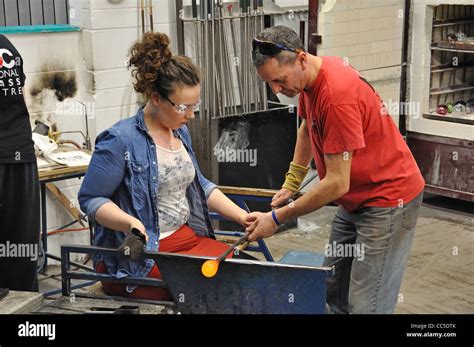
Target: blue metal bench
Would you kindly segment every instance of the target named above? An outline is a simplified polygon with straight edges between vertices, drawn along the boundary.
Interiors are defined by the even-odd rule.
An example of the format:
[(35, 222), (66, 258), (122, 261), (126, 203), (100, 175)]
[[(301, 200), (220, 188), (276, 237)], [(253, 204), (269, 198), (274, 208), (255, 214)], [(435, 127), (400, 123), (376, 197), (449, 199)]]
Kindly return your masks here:
[[(70, 295), (72, 290), (89, 286), (99, 281), (106, 281), (115, 283), (126, 284), (146, 285), (162, 287), (166, 286), (162, 281), (148, 278), (135, 278), (131, 277), (118, 279), (111, 275), (95, 273), (94, 269), (70, 260), (70, 253), (88, 254), (93, 255), (102, 252), (105, 254), (117, 254), (113, 250), (106, 248), (86, 246), (71, 246), (65, 247), (61, 254), (61, 258), (50, 255), (50, 257), (61, 262), (64, 273), (62, 288), (45, 292), (44, 297), (55, 295), (62, 292)], [(222, 186), (218, 188), (238, 205), (245, 210), (250, 212), (245, 201), (261, 201), (270, 203), (272, 197), (277, 191), (260, 189), (229, 187)], [(274, 260), (268, 248), (263, 240), (259, 240), (256, 246), (250, 245), (246, 247), (246, 251), (261, 252), (267, 261), (274, 261)], [(216, 230), (215, 233), (218, 236), (234, 237), (239, 238), (244, 233), (241, 231), (228, 231)], [(225, 221), (226, 219), (218, 214), (210, 212), (211, 219)], [(91, 281), (75, 285), (71, 285), (71, 279), (82, 279)], [(76, 272), (69, 272), (70, 265), (87, 271), (90, 273)], [(91, 238), (93, 233), (91, 230)]]
[[(125, 284), (151, 286), (168, 288), (171, 292), (185, 294), (188, 299), (183, 302), (152, 302), (171, 306), (185, 313), (325, 313), (325, 278), (330, 275), (331, 269), (322, 267), (322, 255), (306, 252), (292, 251), (288, 253), (277, 263), (266, 263), (241, 260), (227, 260), (223, 262), (217, 275), (211, 279), (205, 279), (200, 273), (200, 266), (206, 257), (196, 257), (165, 253), (145, 252), (144, 256), (155, 261), (167, 282), (158, 279), (129, 277), (118, 279), (113, 275), (96, 273), (92, 268), (72, 262), (69, 257), (72, 253), (113, 256), (119, 256), (117, 249), (88, 246), (62, 245), (61, 253), (62, 289), (48, 292), (44, 296), (54, 295), (60, 292), (65, 296), (73, 295), (72, 290), (90, 285), (100, 281)], [(249, 211), (245, 201), (261, 201), (269, 203), (276, 191), (227, 187), (219, 187), (225, 194), (243, 209)], [(273, 258), (264, 241), (260, 240), (257, 246), (247, 246), (246, 251), (262, 252), (268, 262), (273, 262)], [(240, 237), (243, 233), (239, 231), (223, 231), (217, 230), (215, 235)], [(221, 216), (211, 212), (211, 218), (215, 220), (226, 220)], [(88, 281), (77, 285), (70, 284), (72, 279)], [(71, 270), (72, 265), (85, 271)], [(299, 299), (296, 303), (290, 299), (295, 296)], [(272, 291), (272, 296), (268, 297), (268, 290)], [(197, 292), (192, 288), (202, 288)], [(79, 297), (88, 295), (74, 294)], [(130, 301), (146, 301), (134, 299)]]
[(278, 262), (284, 264), (289, 264), (307, 266), (323, 266), (324, 258), (325, 258), (324, 254), (320, 253), (309, 252), (303, 251), (299, 251), (293, 250), (295, 251), (290, 251), (283, 256)]
[[(65, 245), (61, 247), (62, 269), (62, 294), (69, 297), (72, 293), (71, 279), (108, 281), (116, 283), (152, 286), (168, 288), (175, 298), (175, 302), (153, 302), (157, 304), (168, 305), (183, 313), (198, 313), (266, 314), (325, 314), (326, 290), (326, 278), (331, 272), (331, 268), (282, 264), (273, 262), (263, 262), (235, 259), (227, 259), (221, 263), (217, 275), (211, 278), (204, 277), (200, 270), (204, 261), (211, 258), (168, 253), (145, 252), (144, 256), (155, 261), (166, 282), (156, 279), (127, 277), (119, 280), (110, 275), (75, 271), (71, 270), (70, 253), (101, 254), (111, 256), (119, 256), (118, 250), (98, 247)], [(91, 296), (76, 294), (79, 298)], [(146, 301), (133, 299), (129, 301)]]

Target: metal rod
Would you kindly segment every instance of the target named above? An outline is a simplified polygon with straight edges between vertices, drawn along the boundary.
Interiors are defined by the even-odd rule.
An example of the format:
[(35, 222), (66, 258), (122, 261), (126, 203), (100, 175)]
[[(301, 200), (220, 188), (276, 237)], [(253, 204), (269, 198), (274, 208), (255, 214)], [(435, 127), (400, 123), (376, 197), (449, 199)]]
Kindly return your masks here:
[(216, 65), (216, 70), (215, 74), (217, 78), (217, 85), (216, 83), (217, 91), (217, 105), (219, 109), (218, 118), (224, 114), (224, 102), (222, 72), (222, 51), (220, 33), (220, 22), (217, 16), (217, 12), (216, 3), (219, 0), (213, 0), (214, 4), (213, 5), (214, 12), (213, 15), (215, 26), (215, 49), (216, 55), (215, 59)]
[(217, 117), (222, 114), (222, 106), (221, 83), (221, 75), (220, 71), (221, 67), (220, 66), (221, 60), (220, 37), (218, 28), (219, 23), (216, 17), (216, 10), (215, 5), (216, 7), (215, 1), (217, 0), (212, 0), (213, 26), (213, 31), (214, 37), (213, 41), (215, 46), (215, 51), (214, 51), (217, 56), (213, 56), (214, 63), (215, 69), (214, 77), (215, 85), (215, 89), (217, 105), (216, 104), (218, 112)]
[[(254, 92), (254, 86), (255, 88), (254, 79), (254, 75), (251, 70), (252, 66), (250, 59), (249, 60), (248, 68), (249, 76), (249, 87), (250, 91), (249, 96), (250, 110), (253, 110), (255, 93)], [(249, 42), (254, 35), (254, 20), (253, 5), (254, 1), (250, 0), (249, 9), (249, 37), (248, 35)], [(246, 51), (248, 51), (249, 50), (248, 43)]]
[(228, 112), (232, 112), (235, 102), (233, 83), (233, 79), (230, 67), (229, 55), (228, 38), (228, 33), (226, 29), (226, 22), (224, 19), (224, 11), (222, 1), (220, 1), (219, 12), (221, 19), (221, 26), (223, 42), (222, 41), (223, 47), (223, 73), (225, 77), (224, 80), (224, 84), (226, 91), (225, 96), (226, 94), (227, 108), (225, 114), (228, 114)]
[[(71, 291), (73, 289), (78, 289), (90, 286), (98, 282), (95, 280), (92, 281), (89, 281), (74, 285), (71, 285), (70, 287)], [(46, 298), (57, 294), (62, 293), (63, 289), (62, 288), (60, 289), (56, 289), (45, 292), (41, 295)], [(77, 310), (77, 311), (82, 313), (84, 311), (81, 311)], [(61, 308), (59, 309), (63, 309), (65, 308)]]
[(149, 1), (148, 4), (149, 15), (150, 23), (150, 29), (153, 33), (154, 29), (153, 18), (153, 0), (147, 0)]
[(244, 27), (243, 34), (244, 32), (242, 52), (243, 58), (242, 60), (244, 76), (243, 75), (244, 85), (244, 112), (249, 112), (249, 104), (248, 100), (249, 92), (248, 69), (248, 62), (246, 53), (247, 49), (248, 27), (248, 4), (247, 6), (248, 1), (244, 0)]
[[(264, 108), (262, 109), (267, 110), (268, 108), (268, 103), (267, 86), (266, 82), (262, 81), (263, 97)], [(264, 30), (265, 26), (265, 17), (263, 5), (263, 0), (260, 0), (261, 6), (261, 31)]]
[[(259, 103), (261, 99), (259, 84), (259, 80), (254, 67), (253, 63), (250, 63), (251, 71), (253, 78), (254, 83), (255, 101), (255, 106), (256, 110), (260, 110)], [(258, 1), (254, 0), (254, 28), (252, 36), (250, 39), (251, 40), (258, 34)], [(251, 43), (252, 41), (250, 41), (250, 45), (249, 50), (251, 50)], [(251, 62), (251, 57), (250, 60)]]
[(145, 15), (144, 0), (140, 0), (141, 19), (142, 32), (142, 36), (145, 32)]
[[(94, 268), (89, 267), (84, 264), (78, 263), (73, 261), (69, 261), (69, 264), (73, 265), (74, 267), (79, 268), (84, 270), (93, 272), (95, 271)], [(62, 261), (61, 257), (59, 257), (48, 253), (44, 255), (48, 256), (47, 257), (60, 262)]]
[[(235, 20), (233, 17), (233, 5), (229, 3), (228, 8), (230, 19), (230, 25), (232, 45), (234, 58), (232, 62), (233, 66), (235, 67), (237, 83), (240, 101), (241, 104), (243, 98), (242, 95), (242, 85), (241, 81), (240, 62), (237, 53), (237, 49), (235, 39), (236, 39), (235, 34), (235, 30), (234, 26), (235, 24)], [(235, 113), (237, 113), (237, 101), (235, 104)]]
[(214, 117), (216, 113), (217, 91), (215, 80), (216, 76), (215, 61), (215, 26), (214, 15), (213, 17), (214, 11), (213, 0), (209, 0), (209, 5), (211, 25), (211, 68), (212, 87), (211, 92), (212, 96), (211, 111), (211, 117)]
[(224, 67), (224, 52), (223, 43), (222, 20), (220, 14), (220, 4), (221, 0), (217, 0), (220, 2), (215, 5), (215, 11), (218, 41), (218, 45), (219, 71), (218, 70), (219, 78), (220, 95), (221, 97), (220, 101), (221, 103), (221, 115), (225, 115), (226, 113), (225, 109), (226, 105), (227, 96), (226, 91), (226, 81)]
[[(230, 19), (226, 22), (224, 19), (223, 22), (223, 35), (225, 39), (224, 42), (224, 46), (225, 68), (226, 68), (225, 72), (227, 77), (225, 80), (227, 84), (227, 88), (229, 95), (229, 102), (230, 100), (229, 108), (229, 112), (237, 113), (235, 92), (234, 81), (232, 73), (230, 57), (230, 44), (228, 39), (229, 37), (229, 32), (226, 28), (227, 22), (230, 23)], [(222, 5), (220, 9), (221, 13), (221, 16), (224, 17), (224, 10)]]
[(201, 0), (204, 4), (204, 43), (205, 55), (204, 53), (205, 61), (206, 80), (205, 99), (205, 120), (206, 124), (210, 111), (210, 93), (209, 95), (210, 85), (212, 84), (210, 71), (209, 58), (209, 46), (210, 48), (209, 40), (209, 35), (208, 12), (208, 4), (209, 4), (208, 0)]
[(249, 232), (246, 232), (234, 243), (223, 253), (216, 259), (219, 262), (223, 261), (230, 252), (232, 252), (236, 247), (245, 242), (250, 234)]

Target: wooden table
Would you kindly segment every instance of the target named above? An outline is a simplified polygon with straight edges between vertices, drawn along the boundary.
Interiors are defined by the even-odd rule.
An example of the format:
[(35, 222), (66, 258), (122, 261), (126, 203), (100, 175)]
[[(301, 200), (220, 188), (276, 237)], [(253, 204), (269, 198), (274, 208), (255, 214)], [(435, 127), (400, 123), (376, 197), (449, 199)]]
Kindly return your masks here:
[(87, 170), (88, 166), (66, 167), (67, 166), (59, 166), (59, 165), (38, 170), (40, 187), (41, 207), (41, 234), (44, 257), (44, 263), (41, 270), (44, 273), (47, 267), (47, 258), (52, 256), (47, 254), (47, 238), (48, 234), (47, 225), (47, 215), (46, 192), (47, 188), (51, 192), (78, 222), (82, 224), (82, 214), (78, 208), (74, 206), (68, 198), (55, 186), (53, 182), (75, 178), (79, 178), (84, 176)]

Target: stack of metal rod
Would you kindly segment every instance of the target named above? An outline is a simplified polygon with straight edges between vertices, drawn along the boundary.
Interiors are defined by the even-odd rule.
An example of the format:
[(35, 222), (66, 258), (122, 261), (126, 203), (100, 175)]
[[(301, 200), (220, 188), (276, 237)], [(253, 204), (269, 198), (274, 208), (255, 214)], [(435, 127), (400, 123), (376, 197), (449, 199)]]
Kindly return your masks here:
[(238, 2), (225, 2), (221, 0), (192, 0), (192, 18), (180, 18), (188, 25), (192, 25), (194, 49), (194, 55), (203, 75), (202, 84), (200, 116), (207, 122), (211, 119), (261, 111), (267, 109), (267, 95), (265, 83), (259, 79), (251, 60), (251, 50), (252, 40), (264, 27), (263, 0), (242, 0)]

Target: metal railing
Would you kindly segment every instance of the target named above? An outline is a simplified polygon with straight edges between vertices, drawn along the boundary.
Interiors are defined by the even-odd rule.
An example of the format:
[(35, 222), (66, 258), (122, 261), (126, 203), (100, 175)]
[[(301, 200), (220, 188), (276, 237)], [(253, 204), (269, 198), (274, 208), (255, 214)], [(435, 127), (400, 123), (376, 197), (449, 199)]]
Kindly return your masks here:
[(69, 7), (68, 0), (0, 0), (0, 26), (22, 26), (45, 25), (69, 24)]

